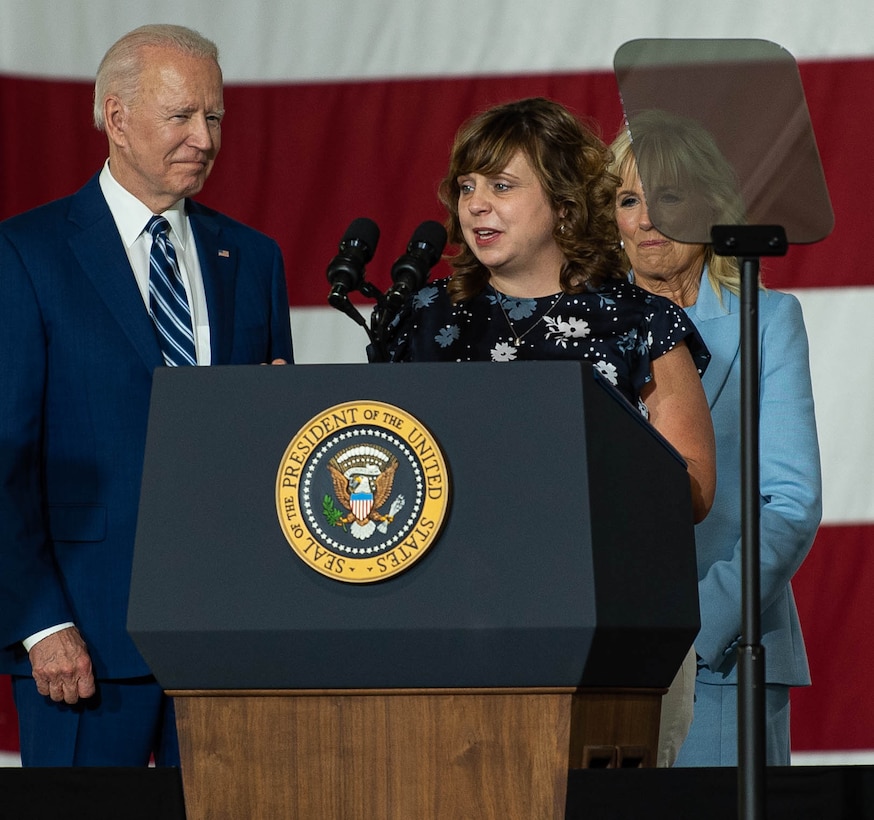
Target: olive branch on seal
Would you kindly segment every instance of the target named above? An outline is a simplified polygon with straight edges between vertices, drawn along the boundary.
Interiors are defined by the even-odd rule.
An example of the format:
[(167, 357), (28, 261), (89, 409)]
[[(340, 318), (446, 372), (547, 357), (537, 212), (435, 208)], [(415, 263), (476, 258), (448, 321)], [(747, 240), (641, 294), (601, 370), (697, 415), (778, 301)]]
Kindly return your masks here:
[[(322, 507), (323, 513), (329, 525), (334, 526), (343, 516), (342, 512), (336, 507), (330, 495), (326, 494), (323, 499)], [(347, 532), (347, 527), (343, 523), (342, 529)]]

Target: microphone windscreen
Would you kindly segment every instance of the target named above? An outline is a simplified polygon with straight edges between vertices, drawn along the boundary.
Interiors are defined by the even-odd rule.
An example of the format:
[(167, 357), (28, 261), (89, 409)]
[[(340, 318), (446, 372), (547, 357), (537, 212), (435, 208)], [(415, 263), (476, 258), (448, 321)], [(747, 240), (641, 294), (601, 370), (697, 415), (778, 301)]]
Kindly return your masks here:
[(363, 255), (365, 264), (371, 260), (379, 240), (380, 232), (376, 222), (366, 217), (358, 217), (350, 224), (340, 242), (340, 250), (345, 251), (347, 247), (353, 246), (359, 249)]
[(412, 252), (413, 248), (427, 246), (430, 257), (429, 261), (432, 266), (438, 261), (445, 247), (447, 240), (447, 232), (443, 225), (433, 220), (429, 220), (420, 224), (414, 231), (408, 247), (408, 252)]

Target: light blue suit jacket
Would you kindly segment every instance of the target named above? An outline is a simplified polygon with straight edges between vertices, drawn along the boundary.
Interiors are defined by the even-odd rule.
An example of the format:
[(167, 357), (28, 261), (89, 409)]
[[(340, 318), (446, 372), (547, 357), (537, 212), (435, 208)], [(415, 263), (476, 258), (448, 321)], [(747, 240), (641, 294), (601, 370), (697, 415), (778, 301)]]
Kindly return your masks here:
[[(808, 342), (799, 302), (793, 295), (772, 291), (759, 291), (760, 467), (762, 640), (766, 682), (800, 686), (810, 682), (806, 653), (790, 581), (810, 549), (821, 518), (821, 474), (809, 365)], [(740, 354), (740, 299), (723, 288), (721, 304), (704, 273), (696, 305), (686, 309), (713, 357), (702, 379), (715, 427), (717, 454), (717, 487), (714, 505), (706, 519), (695, 528), (702, 627), (694, 643), (704, 666), (699, 665), (698, 680), (708, 683), (737, 684), (736, 647), (741, 631)]]
[[(78, 193), (0, 223), (0, 543), (0, 672), (30, 675), (30, 666), (19, 641), (58, 622), (74, 621), (85, 638), (98, 678), (145, 676), (149, 670), (126, 632), (127, 605), (153, 369), (163, 364), (155, 330), (144, 305), (120, 237), (95, 175)], [(292, 356), (287, 294), (281, 254), (275, 241), (210, 209), (188, 201), (187, 207), (202, 270), (210, 327), (212, 364), (255, 364)]]

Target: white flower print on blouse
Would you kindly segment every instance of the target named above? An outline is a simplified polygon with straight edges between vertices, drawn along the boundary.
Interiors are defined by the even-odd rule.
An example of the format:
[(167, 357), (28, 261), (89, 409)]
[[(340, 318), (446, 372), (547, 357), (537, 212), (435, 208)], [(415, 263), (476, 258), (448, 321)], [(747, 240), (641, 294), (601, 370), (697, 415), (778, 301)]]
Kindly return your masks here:
[(553, 339), (557, 345), (563, 348), (567, 348), (568, 341), (573, 338), (584, 338), (590, 334), (590, 328), (588, 322), (580, 318), (572, 317), (566, 320), (560, 316), (554, 317), (547, 316), (544, 320), (547, 326), (546, 339)]
[(495, 362), (499, 362), (514, 361), (517, 356), (517, 351), (515, 347), (509, 343), (505, 342), (499, 342), (490, 350), (491, 360)]
[(598, 372), (613, 385), (616, 386), (618, 382), (617, 375), (617, 369), (615, 365), (604, 360), (600, 360), (594, 365)]

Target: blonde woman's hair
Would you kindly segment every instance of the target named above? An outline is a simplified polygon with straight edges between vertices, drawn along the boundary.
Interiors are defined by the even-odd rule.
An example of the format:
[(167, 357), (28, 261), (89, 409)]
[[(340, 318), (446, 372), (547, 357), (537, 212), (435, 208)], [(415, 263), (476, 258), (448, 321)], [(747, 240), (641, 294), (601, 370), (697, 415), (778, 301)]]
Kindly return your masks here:
[[(640, 166), (657, 171), (660, 179), (665, 178), (691, 186), (700, 193), (711, 212), (707, 215), (711, 224), (742, 224), (745, 220), (745, 210), (734, 169), (721, 152), (711, 134), (697, 121), (659, 110), (650, 110), (633, 116), (631, 134), (628, 127), (623, 127), (610, 146), (613, 154), (610, 171), (625, 180), (633, 177)], [(713, 245), (705, 244), (704, 259), (711, 285), (718, 296), (721, 286), (736, 294), (740, 294), (740, 269), (736, 258), (714, 254)], [(632, 264), (623, 251), (627, 270)]]

